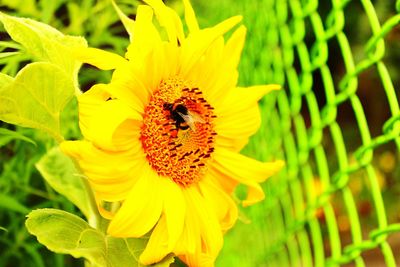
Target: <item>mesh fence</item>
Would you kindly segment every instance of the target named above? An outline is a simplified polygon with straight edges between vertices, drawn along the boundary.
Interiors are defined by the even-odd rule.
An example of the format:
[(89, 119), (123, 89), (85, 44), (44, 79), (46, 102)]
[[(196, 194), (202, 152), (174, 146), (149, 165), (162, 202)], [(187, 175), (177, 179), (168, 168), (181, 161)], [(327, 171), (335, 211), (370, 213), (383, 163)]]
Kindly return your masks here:
[(249, 233), (262, 234), (262, 240), (257, 244), (262, 252), (251, 252), (243, 266), (400, 266), (399, 153), (400, 146), (399, 73), (400, 30), (397, 26), (400, 22), (400, 1), (374, 1), (263, 0), (251, 2), (247, 1), (236, 2), (233, 13), (245, 13), (245, 23), (248, 28), (248, 42), (241, 67), (242, 83), (280, 83), (286, 90), (263, 100), (262, 107), (264, 126), (247, 149), (255, 152), (260, 159), (284, 158), (288, 164), (282, 174), (268, 181), (265, 186), (267, 200), (251, 216), (259, 220), (258, 225), (252, 227)]
[[(263, 51), (253, 51), (253, 63), (259, 58), (263, 75), (257, 79), (283, 84), (286, 90), (262, 103), (267, 125), (261, 135), (266, 136), (269, 156), (284, 157), (287, 163), (285, 171), (266, 185), (267, 201), (263, 207), (266, 227), (264, 250), (264, 261), (269, 266), (323, 266), (348, 265), (363, 266), (377, 263), (392, 266), (399, 264), (400, 245), (396, 243), (400, 233), (398, 186), (399, 179), (398, 164), (398, 151), (400, 147), (400, 117), (398, 100), (399, 90), (395, 89), (398, 79), (395, 50), (400, 39), (396, 32), (400, 17), (396, 12), (396, 3), (388, 1), (380, 4), (369, 1), (303, 1), (263, 0), (256, 5), (257, 14), (265, 12), (266, 21), (258, 26), (256, 18), (249, 24), (249, 37), (262, 43)], [(378, 9), (385, 10), (384, 17), (378, 17)]]

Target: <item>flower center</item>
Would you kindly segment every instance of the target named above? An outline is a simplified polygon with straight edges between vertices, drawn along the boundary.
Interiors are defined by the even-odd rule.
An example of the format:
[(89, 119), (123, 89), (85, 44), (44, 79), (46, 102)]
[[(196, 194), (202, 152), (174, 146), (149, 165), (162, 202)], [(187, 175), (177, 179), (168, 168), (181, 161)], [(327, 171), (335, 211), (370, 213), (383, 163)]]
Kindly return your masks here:
[(183, 186), (187, 186), (197, 181), (201, 178), (205, 171), (207, 161), (209, 160), (214, 149), (214, 140), (216, 133), (213, 129), (213, 120), (216, 116), (213, 113), (213, 107), (204, 99), (203, 94), (199, 88), (194, 88), (189, 86), (182, 80), (178, 78), (172, 78), (161, 82), (160, 86), (153, 94), (147, 106), (144, 111), (144, 118), (140, 138), (149, 163), (158, 174), (170, 178), (175, 182)]

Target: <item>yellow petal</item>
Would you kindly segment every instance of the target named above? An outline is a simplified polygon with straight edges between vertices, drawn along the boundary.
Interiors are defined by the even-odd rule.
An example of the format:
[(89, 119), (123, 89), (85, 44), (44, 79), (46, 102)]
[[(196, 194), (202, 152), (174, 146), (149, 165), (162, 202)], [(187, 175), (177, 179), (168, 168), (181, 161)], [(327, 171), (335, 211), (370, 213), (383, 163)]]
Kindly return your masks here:
[(88, 128), (91, 118), (96, 115), (97, 111), (102, 104), (108, 99), (112, 96), (107, 92), (105, 84), (96, 84), (83, 94), (79, 96), (79, 112), (80, 128), (82, 133), (85, 137), (90, 135), (90, 128)]
[(181, 237), (180, 237), (179, 241), (176, 245), (174, 252), (176, 255), (187, 254), (195, 254), (201, 247), (201, 237), (200, 222), (198, 221), (196, 216), (193, 216), (193, 209), (191, 204), (187, 202), (185, 197), (185, 201), (187, 206), (187, 211), (185, 215), (184, 225)]
[(90, 179), (90, 183), (93, 189), (101, 200), (110, 202), (121, 201), (126, 199), (131, 189), (141, 175), (144, 164), (147, 163), (145, 160), (137, 160), (130, 169), (126, 171), (124, 175), (113, 179), (113, 180), (103, 177), (99, 176), (95, 173), (88, 172), (87, 175), (93, 177)]
[(153, 19), (153, 11), (151, 7), (144, 5), (139, 5), (137, 9), (136, 20), (134, 23), (132, 33), (130, 31), (131, 43), (128, 47), (127, 51), (126, 56), (129, 60), (135, 62), (139, 62), (143, 60), (147, 55), (151, 51), (156, 47), (160, 46), (162, 42), (159, 34), (152, 21)]
[(104, 85), (96, 85), (84, 94), (80, 95), (78, 99), (79, 103), (80, 127), (85, 138), (91, 141), (99, 147), (109, 150), (115, 151), (129, 149), (132, 145), (134, 140), (139, 138), (140, 128), (142, 116), (127, 106), (121, 101), (116, 99), (112, 99), (107, 101), (109, 94), (105, 91), (107, 87)]
[(120, 66), (124, 66), (127, 62), (124, 58), (116, 54), (99, 49), (93, 48), (76, 48), (72, 50), (72, 52), (74, 57), (78, 60), (84, 63), (87, 63), (96, 67), (103, 70), (110, 70), (115, 69)]
[(182, 51), (181, 68), (180, 73), (184, 78), (191, 72), (195, 65), (202, 57), (207, 50), (212, 44), (216, 40), (232, 28), (241, 21), (242, 17), (240, 16), (236, 16), (226, 20), (211, 28), (206, 29), (190, 34), (182, 45)]
[(229, 195), (231, 195), (234, 191), (234, 190), (239, 183), (239, 182), (229, 177), (228, 177), (217, 169), (212, 166), (210, 166), (210, 168), (208, 170), (209, 175), (212, 177), (221, 188), (221, 189)]
[(186, 214), (186, 201), (183, 196), (181, 187), (168, 178), (164, 177), (159, 182), (160, 191), (164, 202), (163, 209), (163, 215), (152, 233), (149, 241), (145, 250), (140, 257), (140, 261), (145, 265), (157, 262), (173, 251), (178, 241), (182, 234), (185, 216)]
[[(219, 112), (225, 115), (229, 115), (230, 112), (232, 112), (232, 109), (237, 109), (242, 110), (240, 109), (246, 108), (253, 105), (259, 101), (262, 97), (271, 92), (281, 89), (281, 86), (276, 84), (271, 84), (269, 85), (260, 85), (252, 86), (244, 88), (238, 87), (231, 91), (226, 100), (219, 103), (222, 104), (217, 107)], [(230, 105), (235, 104), (234, 107)]]
[(233, 226), (237, 219), (238, 215), (238, 210), (236, 205), (230, 196), (229, 196), (217, 186), (215, 184), (212, 180), (213, 178), (209, 176), (206, 176), (198, 183), (205, 201), (208, 205), (210, 210), (214, 210), (221, 225), (221, 230), (225, 231), (229, 229)]
[(162, 79), (165, 80), (170, 77), (176, 76), (178, 72), (178, 70), (181, 52), (180, 54), (180, 48), (173, 45), (169, 43), (165, 42), (163, 46), (164, 52), (164, 59), (165, 65), (163, 73)]
[(223, 37), (218, 37), (209, 47), (205, 52), (200, 60), (195, 63), (192, 69), (192, 71), (187, 73), (186, 79), (193, 82), (197, 87), (201, 88), (206, 100), (212, 105), (216, 102), (221, 102), (221, 99), (224, 99), (226, 94), (229, 93), (230, 89), (236, 87), (238, 76), (237, 69), (232, 67), (232, 64), (227, 64), (229, 61), (224, 58), (224, 41)]
[(143, 1), (153, 8), (159, 22), (162, 27), (164, 27), (168, 35), (170, 42), (174, 44), (178, 44), (177, 42), (183, 43), (184, 38), (183, 27), (180, 19), (177, 13), (172, 9), (168, 7), (160, 0), (145, 0)]
[(218, 134), (216, 141), (217, 144), (236, 151), (240, 151), (247, 143), (249, 137), (256, 133), (259, 128), (261, 124), (261, 118), (259, 108), (257, 103), (254, 103), (254, 106), (241, 110), (233, 109), (232, 113), (228, 115), (217, 115), (215, 126), (215, 129)]
[(146, 265), (150, 265), (156, 263), (160, 261), (167, 255), (173, 251), (168, 245), (169, 242), (167, 232), (168, 232), (166, 220), (165, 215), (162, 215), (161, 218), (152, 232), (148, 242), (145, 249), (140, 256), (139, 260), (141, 264)]
[[(219, 223), (215, 213), (205, 204), (205, 200), (196, 187), (192, 186), (184, 190), (184, 195), (187, 202), (187, 215), (183, 236), (188, 239), (181, 239), (175, 250), (176, 255), (186, 255), (182, 256), (189, 266), (207, 266), (213, 263), (219, 252), (222, 247), (223, 239)], [(200, 238), (201, 236), (200, 245), (196, 235), (190, 238), (195, 242), (195, 253), (189, 253), (190, 246), (187, 242), (191, 240), (186, 236), (197, 234), (197, 231), (200, 231)]]
[(240, 26), (233, 34), (226, 45), (224, 45), (224, 38), (221, 36), (216, 39), (209, 47), (203, 55), (201, 59), (194, 64), (191, 72), (187, 73), (187, 79), (192, 81), (200, 88), (201, 88), (208, 102), (212, 105), (220, 103), (232, 89), (236, 87), (238, 79), (238, 74), (237, 67), (240, 57), (241, 50), (243, 47), (245, 36), (245, 30), (244, 26)]
[(114, 97), (123, 102), (132, 109), (143, 115), (145, 105), (147, 104), (150, 97), (150, 92), (144, 83), (143, 80), (138, 77), (140, 74), (137, 66), (133, 66), (130, 62), (125, 68), (118, 69), (114, 71), (111, 83), (107, 87), (108, 92)]
[(162, 80), (164, 80), (176, 75), (177, 71), (179, 56), (179, 49), (168, 43), (164, 42), (163, 44), (155, 47), (145, 55), (143, 55), (143, 61), (141, 65), (134, 62), (129, 62), (125, 68), (121, 68), (114, 71), (111, 84), (108, 87), (111, 94), (125, 103), (133, 109), (143, 114), (144, 108), (148, 103), (153, 92), (157, 90)]
[(64, 153), (76, 159), (83, 172), (88, 179), (93, 189), (100, 200), (111, 201), (119, 201), (126, 198), (135, 181), (136, 177), (141, 175), (142, 170), (145, 160), (145, 156), (142, 152), (138, 152), (140, 149), (121, 152), (109, 152), (98, 149), (89, 142), (85, 141), (68, 141), (61, 143), (60, 147)]
[(162, 188), (164, 200), (164, 205), (163, 210), (166, 218), (166, 222), (168, 235), (168, 247), (171, 251), (174, 248), (178, 240), (181, 235), (183, 230), (184, 220), (186, 212), (186, 202), (183, 196), (181, 187), (168, 178), (163, 178), (160, 184)]
[(263, 86), (255, 86), (247, 88), (234, 88), (224, 99), (214, 106), (217, 117), (215, 121), (215, 129), (218, 134), (217, 143), (225, 147), (239, 152), (247, 142), (248, 138), (252, 135), (259, 129), (261, 122), (261, 117), (257, 102), (259, 100), (266, 94), (271, 91), (280, 89), (280, 85), (267, 85)]
[(224, 56), (227, 63), (236, 69), (239, 63), (242, 50), (244, 45), (246, 34), (246, 29), (242, 24), (232, 35), (226, 44)]
[[(170, 51), (166, 51), (167, 47), (164, 44), (154, 48), (151, 52), (149, 52), (145, 59), (144, 63), (140, 65), (135, 64), (133, 65), (137, 67), (134, 70), (136, 77), (142, 82), (145, 87), (147, 92), (151, 94), (156, 90), (164, 77), (167, 68), (168, 70), (170, 62), (166, 62), (166, 54)], [(173, 62), (171, 62), (171, 67), (173, 67)]]
[(228, 177), (248, 186), (249, 190), (247, 198), (243, 203), (243, 205), (249, 205), (261, 200), (264, 198), (264, 193), (258, 183), (265, 181), (266, 179), (275, 174), (284, 166), (284, 162), (280, 160), (273, 162), (260, 162), (224, 148), (219, 147), (214, 152), (214, 162), (213, 167), (218, 169), (219, 172)]
[(159, 193), (160, 189), (158, 184), (161, 179), (148, 165), (143, 175), (138, 178), (130, 193), (110, 223), (107, 232), (111, 235), (117, 237), (140, 237), (150, 231), (158, 221), (160, 217), (162, 209), (162, 198)]
[(190, 0), (183, 0), (184, 5), (185, 9), (185, 18), (186, 24), (190, 32), (194, 32), (199, 30), (199, 26), (196, 18), (195, 13), (190, 2)]

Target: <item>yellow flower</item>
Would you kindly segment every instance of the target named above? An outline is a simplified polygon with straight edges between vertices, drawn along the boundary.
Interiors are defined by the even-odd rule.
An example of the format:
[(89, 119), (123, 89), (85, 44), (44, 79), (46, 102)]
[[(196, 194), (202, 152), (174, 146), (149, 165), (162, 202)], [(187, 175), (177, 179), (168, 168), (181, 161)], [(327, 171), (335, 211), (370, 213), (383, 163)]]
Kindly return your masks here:
[[(212, 266), (222, 246), (224, 232), (233, 226), (237, 218), (237, 207), (230, 195), (239, 182), (248, 186), (248, 194), (242, 205), (249, 205), (261, 200), (264, 194), (259, 184), (279, 170), (284, 165), (282, 161), (263, 163), (238, 154), (250, 137), (260, 126), (260, 116), (257, 101), (269, 91), (279, 89), (277, 85), (237, 88), (237, 67), (245, 37), (245, 26), (239, 26), (226, 43), (222, 36), (241, 21), (241, 17), (232, 17), (211, 28), (200, 29), (189, 1), (184, 0), (186, 25), (190, 33), (185, 35), (180, 17), (160, 0), (144, 0), (148, 5), (139, 5), (135, 22), (118, 11), (131, 39), (125, 58), (98, 49), (90, 48), (74, 52), (80, 59), (101, 69), (115, 69), (110, 84), (97, 84), (79, 97), (80, 127), (85, 140), (64, 142), (61, 146), (64, 152), (76, 159), (89, 181), (99, 203), (100, 212), (111, 220), (108, 229), (108, 234), (119, 237), (141, 237), (152, 230), (148, 244), (140, 258), (141, 263), (150, 264), (159, 261), (171, 252), (178, 256), (190, 266)], [(101, 204), (105, 202), (117, 202), (122, 204), (116, 212), (106, 211)], [(153, 22), (153, 11), (157, 17), (158, 27)], [(168, 40), (163, 40), (162, 33), (166, 34)]]

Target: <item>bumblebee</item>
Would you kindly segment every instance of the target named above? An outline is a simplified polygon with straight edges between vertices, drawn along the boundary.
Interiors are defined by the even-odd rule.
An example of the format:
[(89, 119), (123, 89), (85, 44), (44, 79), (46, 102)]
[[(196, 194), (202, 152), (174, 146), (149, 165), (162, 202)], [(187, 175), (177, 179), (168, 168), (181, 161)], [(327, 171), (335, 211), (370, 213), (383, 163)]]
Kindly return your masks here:
[(188, 130), (189, 128), (193, 131), (197, 130), (196, 129), (195, 122), (201, 123), (205, 123), (205, 121), (201, 118), (200, 114), (188, 110), (186, 106), (184, 104), (176, 103), (165, 103), (163, 107), (164, 107), (164, 110), (168, 110), (170, 114), (170, 119), (172, 119), (175, 123), (176, 128), (182, 130)]

